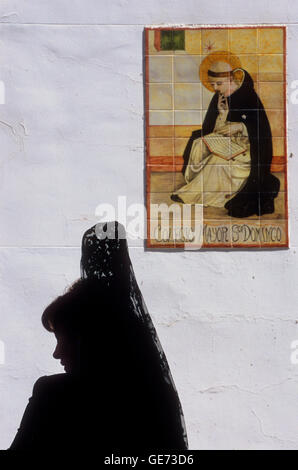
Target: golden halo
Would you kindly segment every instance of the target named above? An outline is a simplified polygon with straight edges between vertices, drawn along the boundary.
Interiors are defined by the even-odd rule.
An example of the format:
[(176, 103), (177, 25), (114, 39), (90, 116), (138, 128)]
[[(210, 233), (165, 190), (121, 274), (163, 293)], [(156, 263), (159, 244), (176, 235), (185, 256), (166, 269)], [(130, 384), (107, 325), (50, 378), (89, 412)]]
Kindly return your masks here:
[[(208, 71), (213, 63), (218, 61), (227, 63), (231, 66), (233, 70), (236, 69), (241, 69), (241, 63), (239, 58), (235, 55), (226, 51), (217, 51), (210, 54), (204, 58), (200, 65), (199, 72), (199, 76), (202, 84), (210, 91), (214, 92), (213, 88), (210, 84), (208, 78)], [(234, 77), (237, 80), (241, 80), (240, 76), (241, 74), (243, 79), (243, 71), (239, 70), (235, 72)]]

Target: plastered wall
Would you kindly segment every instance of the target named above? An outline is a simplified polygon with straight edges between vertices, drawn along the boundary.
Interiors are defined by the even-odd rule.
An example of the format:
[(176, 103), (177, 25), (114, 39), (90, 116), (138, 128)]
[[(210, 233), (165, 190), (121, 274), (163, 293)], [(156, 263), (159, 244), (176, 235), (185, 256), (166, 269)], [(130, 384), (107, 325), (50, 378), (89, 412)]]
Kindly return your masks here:
[(191, 449), (298, 449), (297, 415), (298, 411), (298, 364), (291, 362), (291, 342), (298, 340), (297, 203), (298, 192), (296, 178), (298, 170), (297, 137), (298, 105), (291, 101), (292, 82), (297, 79), (298, 5), (296, 1), (257, 0), (193, 1), (81, 0), (2, 0), (0, 4), (0, 80), (5, 84), (5, 104), (0, 104), (0, 291), (1, 313), (0, 340), (6, 351), (0, 369), (0, 448), (6, 449), (13, 438), (36, 379), (40, 376), (63, 371), (51, 356), (55, 339), (42, 329), (40, 318), (43, 308), (79, 276), (80, 243), (83, 232), (96, 222), (95, 209), (101, 202), (117, 205), (119, 195), (126, 196), (128, 204), (144, 202), (144, 146), (143, 29), (145, 25), (164, 24), (286, 24), (288, 28), (288, 114), (290, 250), (175, 252), (145, 251), (141, 243), (132, 242), (130, 252), (138, 280), (168, 358), (184, 409)]

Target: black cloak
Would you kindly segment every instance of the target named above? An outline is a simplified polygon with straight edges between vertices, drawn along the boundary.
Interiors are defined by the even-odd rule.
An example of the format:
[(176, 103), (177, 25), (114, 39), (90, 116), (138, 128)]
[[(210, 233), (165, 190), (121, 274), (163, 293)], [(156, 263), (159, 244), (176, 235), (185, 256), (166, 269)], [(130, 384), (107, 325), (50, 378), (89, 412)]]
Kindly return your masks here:
[[(94, 280), (111, 292), (114, 297), (118, 298), (120, 315), (109, 320), (110, 312), (107, 312), (104, 328), (101, 320), (101, 327), (108, 339), (101, 338), (101, 343), (109, 357), (109, 370), (105, 370), (105, 378), (109, 377), (105, 403), (113, 403), (113, 407), (102, 413), (102, 419), (105, 423), (105, 429), (111, 428), (110, 433), (113, 437), (114, 448), (126, 448), (130, 445), (132, 449), (166, 449), (187, 450), (188, 444), (183, 412), (179, 398), (166, 357), (136, 279), (129, 255), (124, 226), (116, 222), (99, 223), (84, 234), (82, 242), (81, 274), (83, 279)], [(113, 345), (107, 333), (110, 329), (109, 322), (111, 320), (114, 339)], [(107, 438), (106, 447), (110, 444)], [(117, 431), (114, 430), (117, 422)], [(115, 364), (112, 369), (111, 363)]]
[[(250, 144), (251, 164), (251, 168), (249, 176), (241, 189), (225, 205), (229, 215), (233, 217), (245, 218), (255, 214), (260, 215), (274, 212), (274, 199), (278, 194), (280, 186), (280, 182), (270, 171), (273, 150), (272, 145), (272, 136), (269, 122), (264, 108), (262, 103), (254, 89), (254, 83), (247, 71), (243, 70), (244, 74), (243, 84), (239, 88), (227, 98), (229, 109), (227, 121), (244, 123), (247, 129)], [(193, 141), (203, 136), (213, 132), (216, 120), (219, 113), (217, 108), (218, 98), (218, 93), (215, 93), (210, 103), (201, 129), (193, 132), (188, 142), (183, 155), (184, 161), (183, 173), (184, 175), (189, 158)]]
[[(64, 300), (58, 316), (63, 314), (64, 326), (68, 332), (73, 328), (79, 330), (80, 350), (78, 368), (68, 373), (41, 377), (35, 384), (32, 397), (27, 406), (18, 432), (9, 450), (42, 450), (48, 453), (57, 450), (67, 451), (68, 458), (82, 452), (84, 457), (100, 452), (125, 451), (130, 455), (139, 451), (185, 451), (188, 447), (183, 411), (167, 360), (135, 277), (128, 250), (124, 227), (116, 222), (98, 224), (85, 233), (82, 241), (81, 280), (71, 295), (72, 301)], [(43, 316), (43, 325), (51, 331), (47, 318)], [(59, 325), (54, 316), (54, 324)]]

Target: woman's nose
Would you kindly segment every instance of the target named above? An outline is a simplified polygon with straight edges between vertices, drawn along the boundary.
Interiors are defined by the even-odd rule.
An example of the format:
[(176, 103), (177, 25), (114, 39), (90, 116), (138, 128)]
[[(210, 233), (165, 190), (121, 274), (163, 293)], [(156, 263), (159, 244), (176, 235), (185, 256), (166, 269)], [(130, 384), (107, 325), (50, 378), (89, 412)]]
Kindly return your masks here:
[(54, 360), (55, 359), (60, 359), (60, 348), (58, 344), (57, 345), (53, 353)]

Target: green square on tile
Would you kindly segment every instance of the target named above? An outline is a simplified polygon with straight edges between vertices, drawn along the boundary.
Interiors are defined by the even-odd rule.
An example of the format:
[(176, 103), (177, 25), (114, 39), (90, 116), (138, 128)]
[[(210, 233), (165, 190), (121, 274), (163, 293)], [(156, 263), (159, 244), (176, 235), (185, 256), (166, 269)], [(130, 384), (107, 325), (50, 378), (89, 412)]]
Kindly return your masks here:
[(185, 31), (183, 30), (176, 30), (178, 31), (173, 31), (173, 50), (184, 50), (185, 48)]
[(161, 33), (161, 50), (172, 50), (173, 48), (173, 43), (172, 39), (173, 35), (173, 31), (171, 30), (162, 30)]
[(185, 48), (185, 31), (183, 30), (179, 30), (175, 31), (171, 30), (162, 30), (161, 33), (161, 50), (184, 50)]

